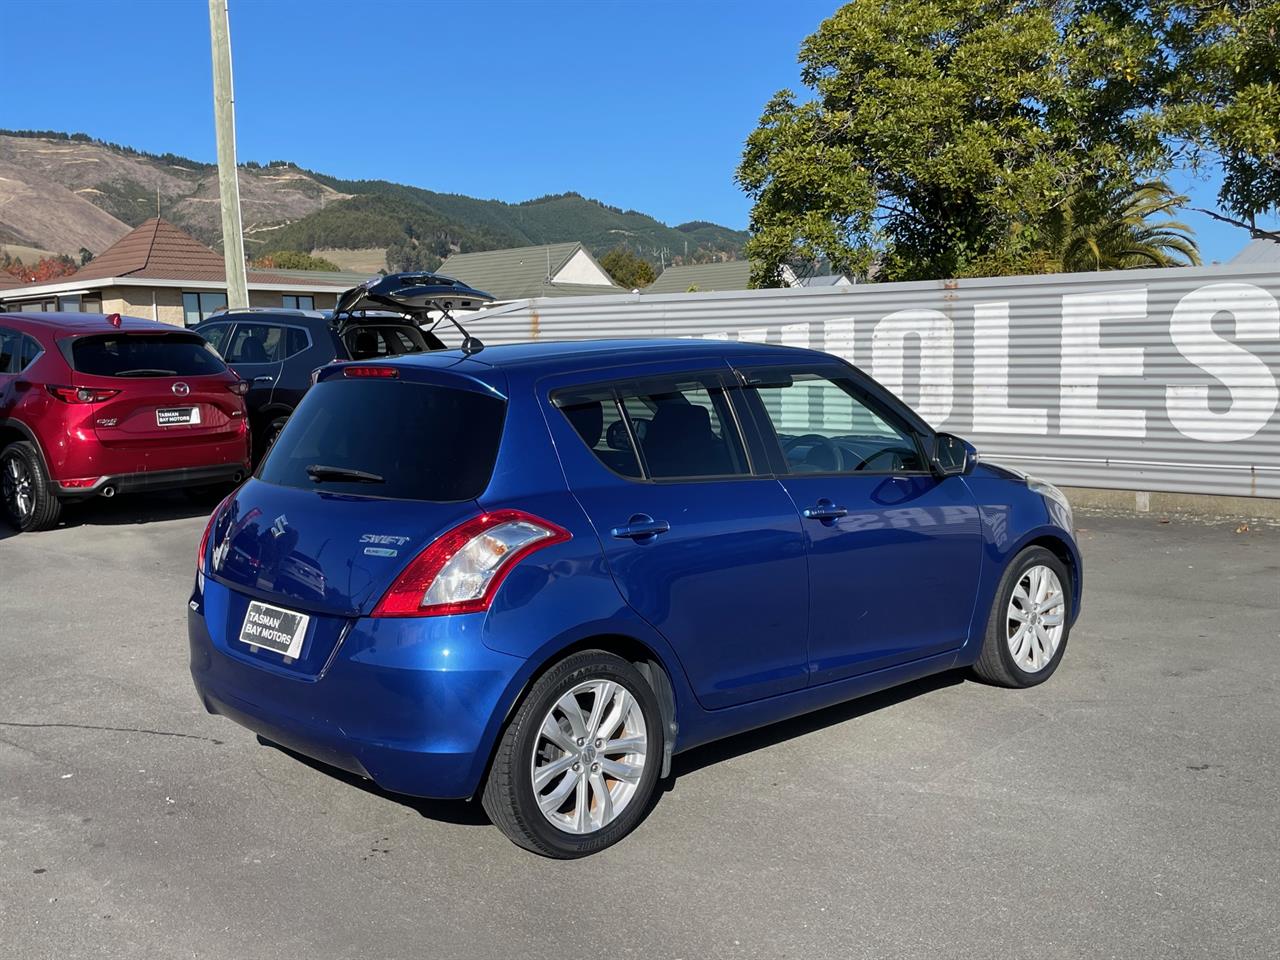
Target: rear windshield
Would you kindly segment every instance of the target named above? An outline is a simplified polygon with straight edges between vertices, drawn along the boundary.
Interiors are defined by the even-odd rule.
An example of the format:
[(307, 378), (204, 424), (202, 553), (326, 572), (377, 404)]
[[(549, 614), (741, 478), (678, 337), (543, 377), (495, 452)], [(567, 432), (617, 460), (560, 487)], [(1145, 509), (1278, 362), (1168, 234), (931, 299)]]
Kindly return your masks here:
[(124, 333), (79, 337), (72, 342), (70, 359), (73, 369), (86, 375), (108, 377), (145, 377), (196, 376), (217, 374), (226, 370), (225, 364), (208, 343), (198, 335), (180, 332), (156, 334)]
[(361, 324), (347, 329), (342, 333), (342, 338), (352, 360), (364, 360), (413, 353), (425, 352), (430, 348), (422, 332), (417, 328), (408, 324), (390, 325)]
[[(506, 404), (500, 399), (469, 391), (409, 382), (367, 379), (339, 379), (320, 382), (308, 392), (273, 445), (257, 474), (264, 482), (299, 488), (398, 499), (444, 502), (471, 499), (480, 495), (488, 484), (498, 450)], [(363, 481), (344, 476), (342, 471), (357, 471), (367, 475)]]

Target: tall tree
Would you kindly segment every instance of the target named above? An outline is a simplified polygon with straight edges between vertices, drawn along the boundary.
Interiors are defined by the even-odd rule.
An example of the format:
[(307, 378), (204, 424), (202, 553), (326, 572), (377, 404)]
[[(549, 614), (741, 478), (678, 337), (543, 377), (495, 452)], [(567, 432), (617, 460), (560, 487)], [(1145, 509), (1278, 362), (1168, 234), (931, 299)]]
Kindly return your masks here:
[(653, 265), (626, 247), (619, 246), (610, 250), (600, 258), (600, 264), (617, 284), (627, 289), (636, 289), (645, 287), (654, 282), (656, 276)]
[(1251, 231), (1251, 235), (1280, 241), (1280, 231), (1259, 228), (1258, 215), (1280, 208), (1280, 0), (1158, 0), (1152, 5), (1162, 27), (1164, 43), (1177, 63), (1169, 86), (1164, 121), (1168, 134), (1187, 143), (1194, 163), (1216, 163), (1225, 174), (1218, 198), (1224, 212), (1202, 210), (1208, 215)]
[(758, 129), (749, 135), (737, 179), (754, 201), (748, 247), (755, 285), (776, 285), (782, 264), (826, 258), (839, 270), (862, 272), (877, 257), (884, 279), (917, 279), (968, 275), (994, 262), (1020, 260), (1037, 247), (1037, 229), (1047, 213), (1085, 185), (1126, 186), (1164, 166), (1167, 154), (1152, 113), (1163, 74), (1156, 36), (1127, 0), (852, 0), (827, 20), (802, 44), (801, 79), (816, 95), (808, 103), (783, 90), (767, 104)]

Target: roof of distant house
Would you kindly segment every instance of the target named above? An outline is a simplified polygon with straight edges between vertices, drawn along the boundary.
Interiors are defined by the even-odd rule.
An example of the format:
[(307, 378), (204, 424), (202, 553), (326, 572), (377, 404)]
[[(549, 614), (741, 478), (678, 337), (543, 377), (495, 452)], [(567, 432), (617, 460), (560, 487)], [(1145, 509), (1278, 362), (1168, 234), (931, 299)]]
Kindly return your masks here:
[(1234, 265), (1280, 265), (1280, 243), (1262, 238), (1252, 240), (1234, 257), (1228, 262)]
[[(576, 296), (599, 295), (623, 292), (622, 288), (608, 280), (608, 276), (581, 243), (576, 241), (563, 243), (454, 254), (444, 261), (438, 269), (439, 273), (462, 281), (474, 288), (490, 293), (499, 301), (505, 301), (544, 296)], [(599, 284), (557, 280), (570, 261), (585, 256), (588, 267), (593, 266), (603, 281)]]
[(852, 281), (845, 274), (832, 274), (834, 275), (813, 276), (800, 278), (798, 282), (800, 286), (808, 288), (825, 287), (845, 285), (852, 285)]
[(670, 266), (650, 285), (642, 291), (647, 294), (746, 290), (749, 286), (751, 268), (748, 260), (736, 260), (723, 262)]
[[(113, 280), (145, 285), (149, 280), (156, 286), (180, 286), (186, 284), (226, 284), (224, 258), (172, 223), (157, 217), (146, 220), (73, 274), (50, 281), (28, 285), (18, 284), (23, 293), (43, 294), (47, 288), (103, 287)], [(364, 274), (272, 269), (248, 269), (247, 279), (250, 286), (259, 289), (287, 289), (304, 288), (316, 291), (344, 291), (368, 278)], [(6, 292), (11, 298), (14, 292), (6, 287)]]

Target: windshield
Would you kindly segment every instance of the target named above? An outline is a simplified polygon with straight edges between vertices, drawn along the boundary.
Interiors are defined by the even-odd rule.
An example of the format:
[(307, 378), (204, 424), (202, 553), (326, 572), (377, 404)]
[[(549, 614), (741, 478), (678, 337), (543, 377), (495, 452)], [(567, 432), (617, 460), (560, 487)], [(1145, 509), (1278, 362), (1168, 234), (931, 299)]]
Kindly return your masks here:
[(258, 478), (269, 483), (306, 489), (399, 499), (444, 502), (472, 499), (480, 495), (488, 484), (497, 453), (506, 406), (504, 400), (466, 390), (394, 380), (336, 379), (322, 381), (309, 391), (273, 445), (259, 471)]
[(121, 333), (79, 337), (71, 345), (71, 361), (73, 369), (86, 375), (106, 377), (189, 377), (218, 374), (226, 371), (226, 366), (211, 346), (198, 335), (186, 333), (158, 334)]

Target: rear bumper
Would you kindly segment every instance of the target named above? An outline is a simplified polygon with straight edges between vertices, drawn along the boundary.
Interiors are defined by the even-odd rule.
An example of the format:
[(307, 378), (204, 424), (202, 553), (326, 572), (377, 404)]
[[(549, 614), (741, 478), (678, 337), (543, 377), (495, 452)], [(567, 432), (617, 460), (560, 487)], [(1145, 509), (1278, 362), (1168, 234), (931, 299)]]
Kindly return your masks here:
[(467, 798), (476, 794), (498, 732), (523, 679), (527, 661), (490, 650), (478, 638), (483, 614), (441, 618), (349, 621), (336, 648), (316, 675), (297, 673), (275, 653), (251, 649), (236, 639), (243, 613), (236, 594), (209, 580), (203, 596), (197, 592), (187, 613), (192, 679), (207, 711), (224, 716), (274, 742), (326, 764), (370, 779), (391, 792), (434, 798)]
[(162, 490), (223, 483), (231, 484), (241, 481), (250, 471), (245, 462), (236, 462), (216, 465), (109, 475), (98, 478), (91, 486), (68, 488), (55, 481), (50, 482), (51, 492), (63, 500), (97, 496), (110, 487), (115, 493), (131, 493)]

